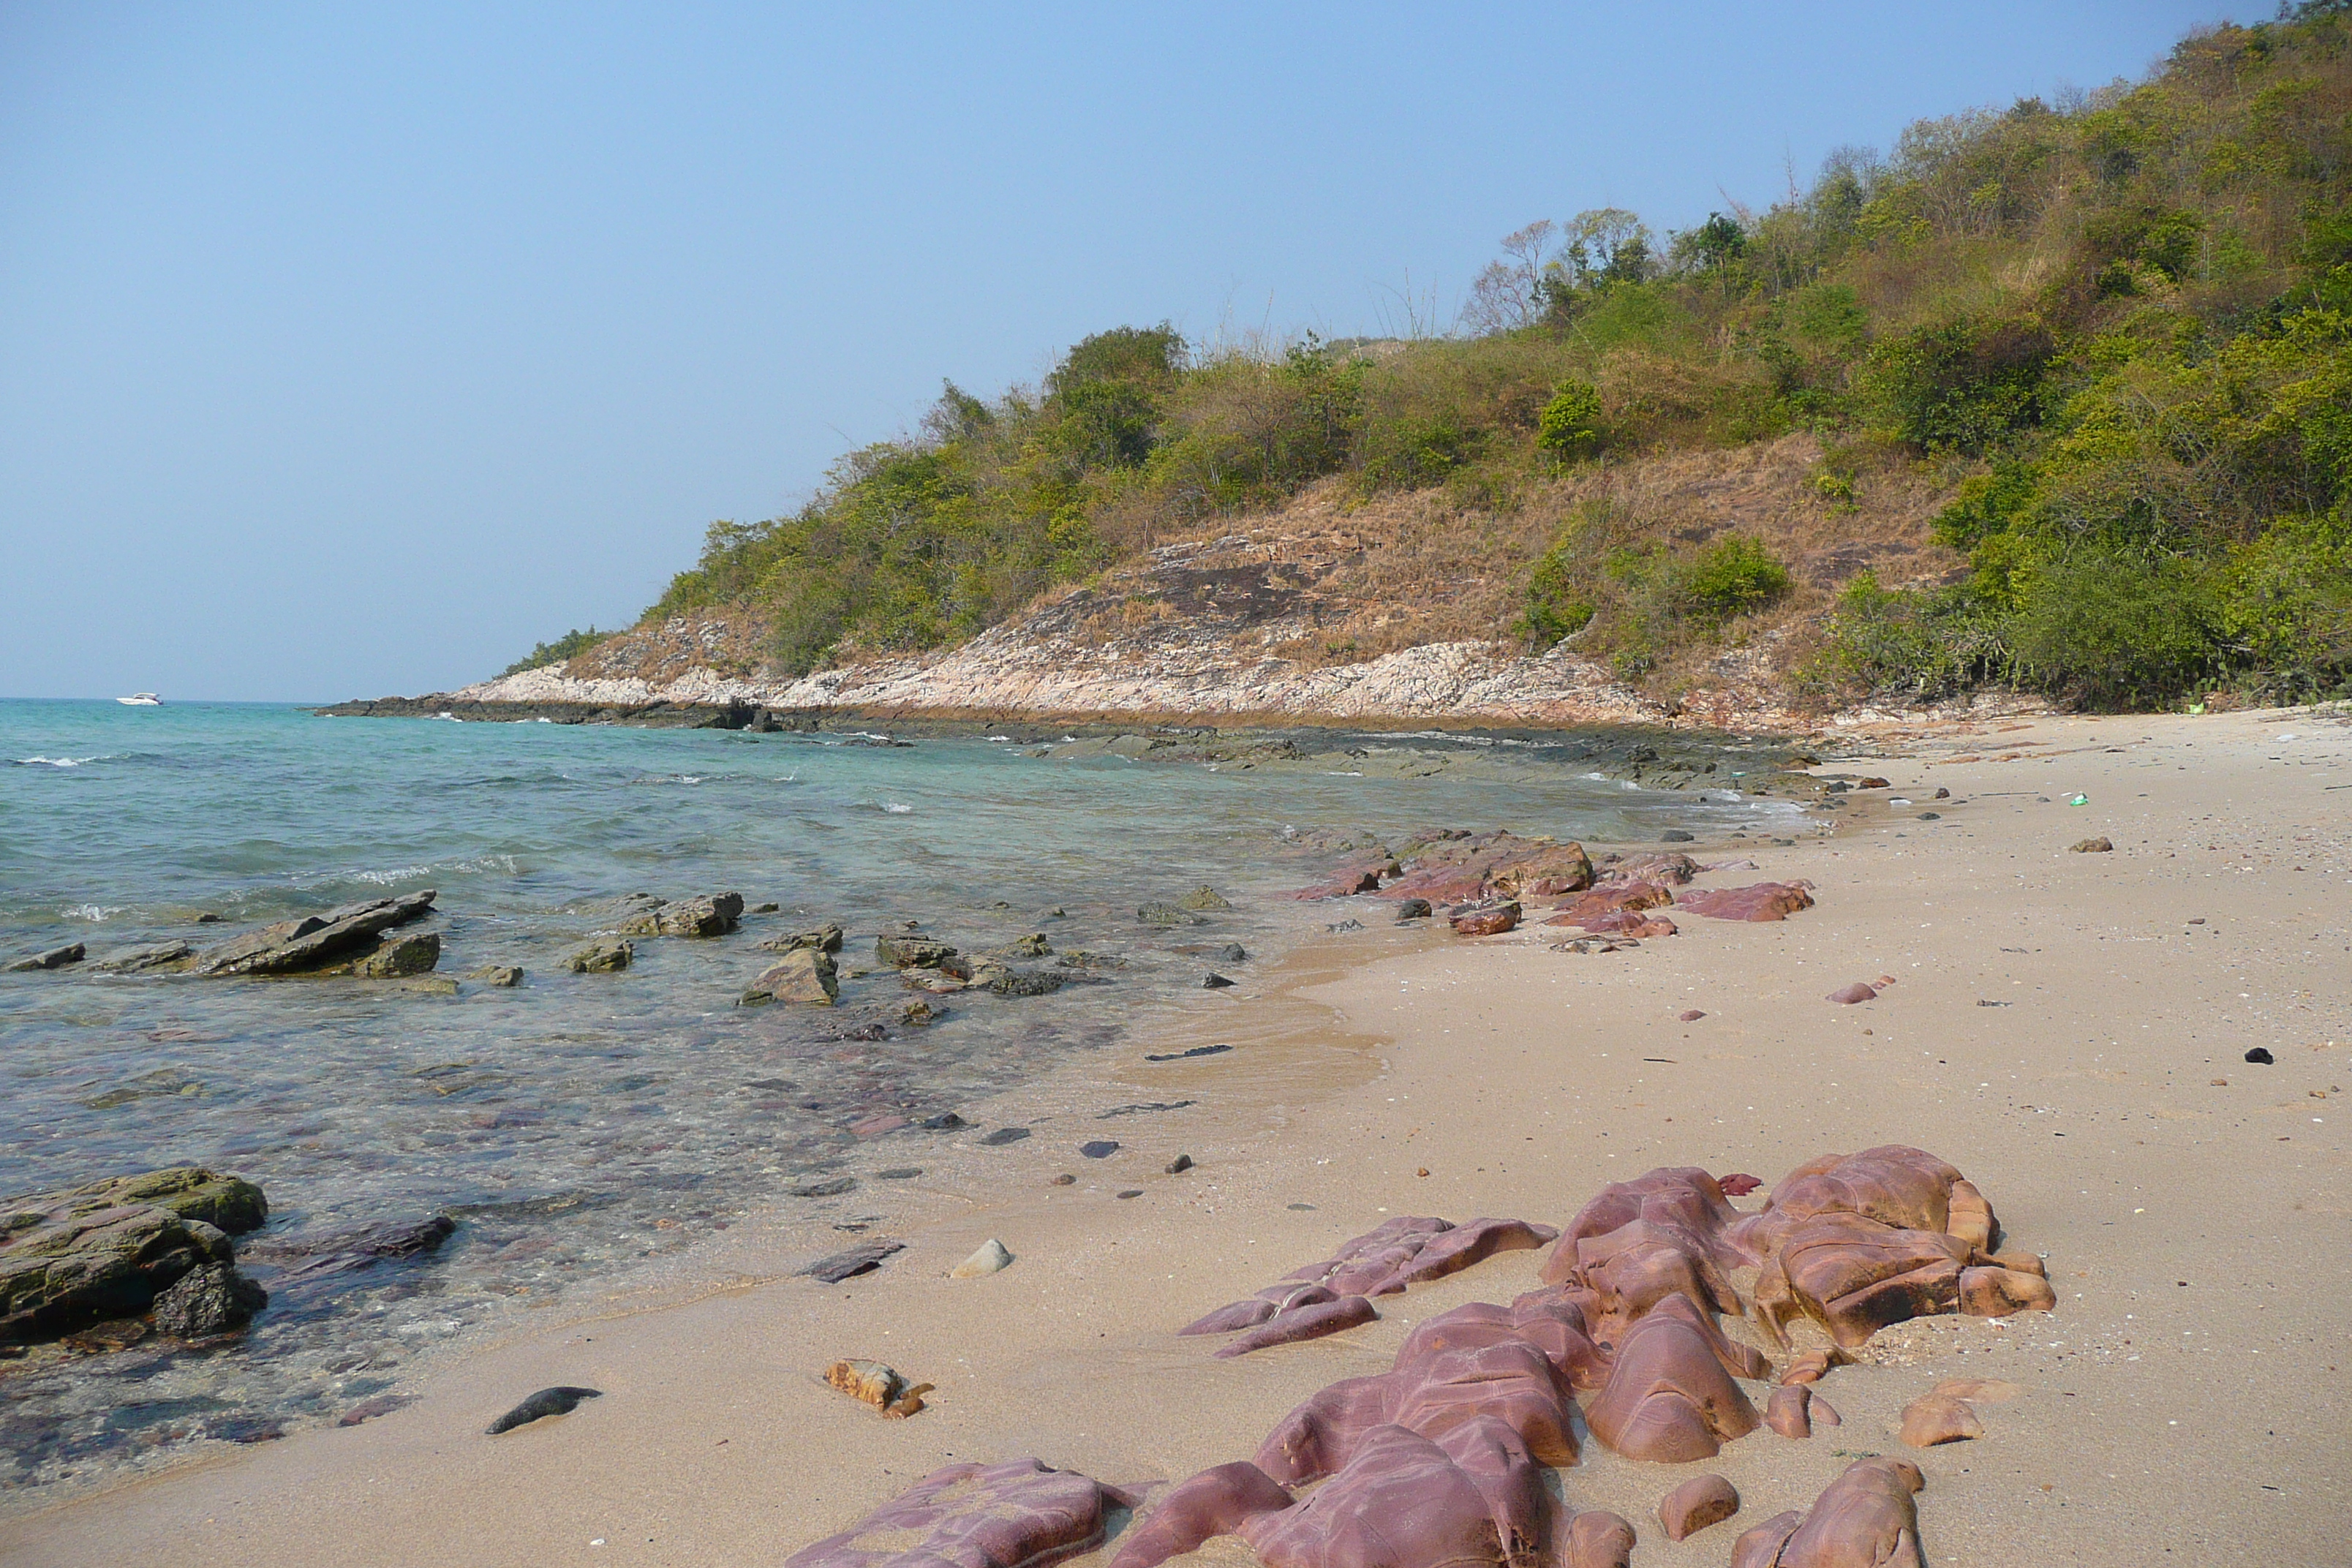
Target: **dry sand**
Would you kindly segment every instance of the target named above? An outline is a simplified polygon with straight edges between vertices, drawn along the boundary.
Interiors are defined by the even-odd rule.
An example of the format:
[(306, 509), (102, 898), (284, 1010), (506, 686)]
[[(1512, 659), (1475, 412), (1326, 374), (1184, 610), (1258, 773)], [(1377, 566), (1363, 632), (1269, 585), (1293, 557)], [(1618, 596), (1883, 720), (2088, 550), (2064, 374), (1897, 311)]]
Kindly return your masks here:
[[(450, 1358), (416, 1385), (414, 1405), (352, 1428), (313, 1430), (0, 1525), (0, 1560), (12, 1564), (775, 1563), (947, 1461), (1033, 1456), (1118, 1483), (1174, 1478), (1250, 1452), (1284, 1410), (1329, 1380), (1381, 1369), (1411, 1322), (1467, 1300), (1507, 1300), (1534, 1281), (1540, 1254), (1515, 1253), (1382, 1303), (1384, 1321), (1333, 1339), (1223, 1362), (1170, 1331), (1397, 1213), (1567, 1219), (1601, 1184), (1667, 1163), (1772, 1178), (1810, 1155), (1896, 1141), (1958, 1163), (1990, 1196), (2014, 1246), (2046, 1254), (2059, 1313), (1899, 1325), (1822, 1385), (1846, 1422), (1802, 1443), (1759, 1431), (1704, 1466), (1635, 1466), (1589, 1444), (1564, 1492), (1635, 1521), (1638, 1564), (1722, 1563), (1744, 1524), (1807, 1502), (1856, 1452), (1902, 1452), (1927, 1472), (1922, 1537), (1931, 1563), (2347, 1563), (2352, 1226), (2345, 1151), (2352, 962), (2352, 728), (2309, 713), (2090, 720), (1853, 738), (1844, 771), (1885, 774), (1916, 807), (1856, 804), (1833, 837), (1780, 848), (1737, 843), (1767, 877), (1812, 879), (1819, 906), (1780, 925), (1684, 920), (1684, 934), (1605, 956), (1548, 952), (1539, 929), (1474, 942), (1371, 928), (1297, 956), (1283, 975), (1201, 1000), (1147, 1048), (1232, 1040), (1239, 1050), (1185, 1063), (1144, 1065), (1139, 1044), (965, 1113), (1036, 1131), (1010, 1149), (900, 1135), (917, 1180), (867, 1184), (821, 1217), (740, 1223), (697, 1255), (701, 1282)], [(2017, 1396), (1982, 1408), (1984, 1438), (1915, 1453), (1892, 1436), (1899, 1407), (1945, 1375), (2005, 1379)], [(877, 1356), (939, 1386), (930, 1410), (887, 1421), (815, 1381), (840, 1355)], [(866, 1214), (909, 1247), (878, 1273), (832, 1288), (782, 1275)], [(1673, 1485), (1713, 1468), (1748, 1500), (1739, 1520), (1668, 1544), (1651, 1512)], [(526, 1392), (555, 1382), (596, 1385), (604, 1398), (494, 1441), (481, 1428)], [(1018, 1257), (1003, 1274), (953, 1282), (946, 1271), (992, 1235)], [(1864, 1006), (1831, 1005), (1827, 991), (1885, 974), (1897, 982)], [(1190, 1100), (1193, 1108), (1101, 1118), (1117, 1105)], [(1098, 1136), (1127, 1146), (1102, 1163), (1075, 1152)], [(1189, 1561), (1250, 1562), (1229, 1540)], [(2089, 835), (2112, 837), (2114, 854), (2068, 853)]]

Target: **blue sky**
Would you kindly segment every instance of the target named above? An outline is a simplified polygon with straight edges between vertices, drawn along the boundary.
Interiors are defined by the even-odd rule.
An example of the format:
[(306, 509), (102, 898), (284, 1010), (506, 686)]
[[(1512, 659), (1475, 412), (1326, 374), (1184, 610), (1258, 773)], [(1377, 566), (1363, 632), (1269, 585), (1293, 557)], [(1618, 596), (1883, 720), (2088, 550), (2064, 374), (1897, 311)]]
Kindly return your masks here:
[(187, 6), (16, 2), (0, 9), (0, 696), (103, 696), (146, 687), (184, 698), (315, 700), (444, 689), (484, 675), (573, 625), (627, 623), (693, 555), (709, 520), (773, 516), (808, 494), (840, 451), (910, 427), (947, 377), (983, 393), (1038, 377), (1068, 342), (1106, 326), (1170, 320), (1196, 338), (1239, 331), (1375, 332), (1453, 309), (1501, 235), (1533, 219), (1615, 204), (1678, 227), (1734, 199), (1764, 205), (1845, 142), (1886, 146), (1908, 120), (2144, 72), (2189, 27), (2225, 13), (2189, 4), (1378, 6)]

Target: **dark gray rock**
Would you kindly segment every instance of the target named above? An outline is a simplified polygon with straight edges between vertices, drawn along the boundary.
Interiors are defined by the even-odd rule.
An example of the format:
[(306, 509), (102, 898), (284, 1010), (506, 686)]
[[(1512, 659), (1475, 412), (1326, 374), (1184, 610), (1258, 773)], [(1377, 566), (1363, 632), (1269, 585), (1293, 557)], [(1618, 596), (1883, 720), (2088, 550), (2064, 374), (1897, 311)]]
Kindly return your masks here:
[(1213, 972), (1205, 976), (1202, 983), (1204, 988), (1214, 989), (1232, 988), (1236, 983), (1219, 973)]
[(1107, 1158), (1120, 1148), (1120, 1144), (1115, 1141), (1104, 1140), (1094, 1140), (1080, 1145), (1079, 1152), (1086, 1158), (1097, 1160)]
[(799, 1274), (830, 1284), (875, 1270), (890, 1257), (904, 1249), (905, 1243), (885, 1239), (867, 1242), (819, 1259), (797, 1270)]
[(79, 963), (85, 958), (85, 943), (75, 942), (16, 960), (5, 965), (5, 971), (11, 973), (51, 971)]
[(806, 1178), (797, 1182), (788, 1188), (789, 1195), (804, 1198), (839, 1195), (851, 1192), (857, 1184), (855, 1177), (846, 1175)]
[(268, 1302), (268, 1291), (226, 1262), (198, 1266), (157, 1296), (152, 1312), (157, 1331), (182, 1339), (205, 1338), (243, 1327)]
[[(1034, 996), (1047, 994), (1058, 990), (1066, 982), (1066, 976), (1050, 971), (1022, 970), (998, 966), (985, 972), (984, 983), (990, 991), (1001, 996)], [(975, 981), (982, 981), (982, 975), (975, 973)]]
[(1696, 836), (1685, 830), (1669, 828), (1659, 834), (1660, 842), (1694, 842)]
[(346, 964), (335, 967), (358, 978), (399, 978), (429, 973), (436, 967), (441, 950), (441, 934), (430, 931), (383, 937), (373, 950)]
[(979, 1139), (980, 1145), (989, 1147), (1002, 1147), (1031, 1137), (1031, 1130), (1025, 1127), (1003, 1127)]
[(1249, 954), (1244, 946), (1237, 942), (1229, 942), (1215, 950), (1214, 955), (1219, 961), (1231, 963), (1248, 962)]
[(1401, 924), (1413, 920), (1429, 918), (1434, 913), (1430, 900), (1418, 898), (1410, 898), (1400, 900), (1397, 906), (1395, 919)]
[(487, 1435), (496, 1436), (549, 1416), (572, 1413), (583, 1400), (602, 1396), (601, 1391), (587, 1387), (559, 1385), (537, 1391), (494, 1421), (486, 1430)]
[(422, 919), (430, 911), (436, 894), (429, 889), (407, 895), (343, 906), (321, 914), (279, 922), (206, 951), (197, 956), (193, 971), (200, 975), (280, 974), (319, 969), (375, 944), (374, 940), (382, 931)]

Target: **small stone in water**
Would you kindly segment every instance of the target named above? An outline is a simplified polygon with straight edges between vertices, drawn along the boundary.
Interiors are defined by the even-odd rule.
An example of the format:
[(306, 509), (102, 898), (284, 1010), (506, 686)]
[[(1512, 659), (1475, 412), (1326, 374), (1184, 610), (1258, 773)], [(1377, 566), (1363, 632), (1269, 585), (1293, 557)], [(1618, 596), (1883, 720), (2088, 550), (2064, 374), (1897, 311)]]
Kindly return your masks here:
[(1103, 1159), (1117, 1152), (1121, 1145), (1116, 1141), (1097, 1140), (1088, 1142), (1081, 1145), (1079, 1151), (1085, 1157), (1092, 1159)]
[(1203, 988), (1213, 989), (1230, 988), (1236, 984), (1234, 981), (1219, 973), (1213, 972), (1206, 975), (1202, 983)]
[(969, 1124), (959, 1115), (950, 1110), (924, 1120), (918, 1124), (922, 1130), (934, 1131), (950, 1131), (961, 1128)]
[(1234, 963), (1247, 962), (1249, 955), (1247, 952), (1239, 942), (1229, 942), (1217, 950), (1215, 955), (1219, 961)]
[(855, 1177), (844, 1175), (839, 1177), (809, 1179), (796, 1183), (788, 1189), (789, 1195), (804, 1198), (839, 1195), (852, 1191), (856, 1185)]
[(1659, 837), (1661, 842), (1694, 842), (1696, 836), (1685, 830), (1669, 828), (1661, 833)]

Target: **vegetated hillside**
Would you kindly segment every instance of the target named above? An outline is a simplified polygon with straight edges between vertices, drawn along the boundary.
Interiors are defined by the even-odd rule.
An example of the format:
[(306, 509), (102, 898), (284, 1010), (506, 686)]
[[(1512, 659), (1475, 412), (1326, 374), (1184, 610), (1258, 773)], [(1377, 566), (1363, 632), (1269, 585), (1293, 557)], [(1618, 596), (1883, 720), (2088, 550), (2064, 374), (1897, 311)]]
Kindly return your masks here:
[[(1239, 531), (1279, 541), (1261, 589), (1297, 596), (1273, 652), (1305, 664), (1353, 661), (1422, 641), (1493, 637), (1539, 649), (1563, 639), (1625, 681), (1668, 698), (1737, 663), (1819, 703), (2005, 684), (2098, 706), (2147, 706), (2224, 691), (2291, 698), (2342, 689), (2352, 668), (2352, 4), (2325, 0), (2273, 23), (2193, 34), (2147, 82), (1914, 124), (1889, 155), (1841, 152), (1805, 193), (1658, 237), (1633, 214), (1601, 209), (1508, 237), (1452, 336), (1401, 342), (1192, 346), (1165, 326), (1108, 331), (1079, 342), (1040, 386), (982, 400), (950, 384), (917, 435), (852, 452), (799, 513), (758, 523), (719, 522), (646, 620), (726, 627), (727, 660), (782, 676), (961, 642), (1046, 595), (1088, 585), (1085, 616), (1135, 626), (1198, 612), (1180, 593), (1105, 591), (1153, 548)], [(608, 642), (577, 662), (608, 671), (661, 639)]]

